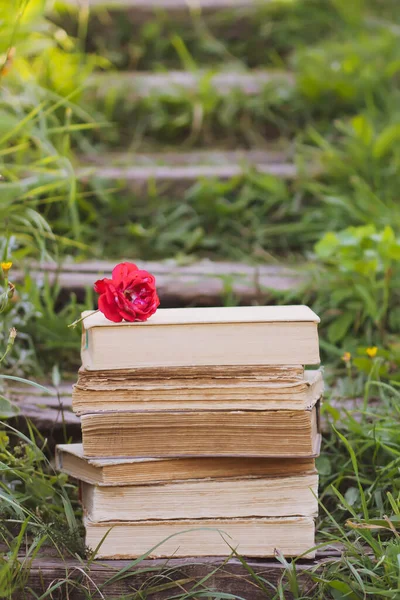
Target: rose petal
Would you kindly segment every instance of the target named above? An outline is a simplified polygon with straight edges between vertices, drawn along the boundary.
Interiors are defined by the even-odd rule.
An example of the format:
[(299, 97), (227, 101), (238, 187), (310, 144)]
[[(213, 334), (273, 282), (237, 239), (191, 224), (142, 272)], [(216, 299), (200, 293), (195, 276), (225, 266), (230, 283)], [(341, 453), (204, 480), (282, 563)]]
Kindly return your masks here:
[(112, 273), (112, 279), (115, 285), (118, 286), (122, 283), (124, 283), (138, 271), (138, 267), (133, 263), (126, 262), (118, 264), (113, 270)]
[(120, 311), (120, 313), (124, 320), (125, 320), (129, 322), (133, 322), (137, 320), (137, 314), (135, 311), (131, 310), (125, 310), (125, 308), (121, 308)]
[(120, 313), (115, 303), (109, 303), (105, 294), (104, 294), (99, 297), (98, 302), (98, 308), (105, 316), (108, 320), (115, 322), (121, 322), (123, 318)]
[(101, 280), (97, 280), (94, 284), (94, 291), (99, 294), (105, 293), (107, 279), (103, 279)]
[(155, 277), (148, 272), (144, 270), (138, 270), (137, 273), (137, 279), (146, 284), (150, 286), (154, 286), (155, 284)]

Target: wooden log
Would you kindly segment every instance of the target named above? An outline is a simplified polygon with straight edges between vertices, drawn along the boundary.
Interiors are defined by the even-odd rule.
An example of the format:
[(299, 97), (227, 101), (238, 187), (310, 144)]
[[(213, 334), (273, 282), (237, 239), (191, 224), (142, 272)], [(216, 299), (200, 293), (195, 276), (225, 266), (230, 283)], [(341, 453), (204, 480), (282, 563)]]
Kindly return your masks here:
[[(284, 566), (276, 560), (248, 560), (247, 564), (253, 571), (253, 577), (236, 557), (226, 562), (212, 557), (199, 559), (194, 558), (161, 560), (157, 559), (140, 561), (135, 567), (131, 562), (123, 560), (105, 561), (95, 561), (89, 564), (71, 559), (41, 558), (32, 561), (27, 579), (24, 598), (29, 599), (47, 593), (54, 599), (84, 600), (88, 598), (145, 598), (149, 600), (168, 600), (176, 595), (195, 590), (211, 600), (218, 596), (218, 592), (252, 600), (267, 600), (265, 588), (271, 591), (282, 581), (288, 590)], [(338, 558), (339, 553), (333, 549), (328, 553), (320, 554), (317, 560), (309, 561), (299, 560), (296, 565), (300, 585), (304, 594), (314, 586), (309, 572), (321, 569), (326, 562)], [(293, 598), (291, 591), (285, 591), (285, 600)], [(49, 594), (55, 586), (60, 586)], [(210, 590), (209, 595), (203, 590)]]
[(246, 95), (251, 96), (260, 94), (268, 84), (292, 86), (295, 80), (293, 75), (286, 71), (274, 70), (270, 71), (262, 70), (254, 70), (246, 72), (220, 72), (215, 74), (199, 71), (195, 72), (179, 71), (169, 71), (165, 73), (139, 72), (112, 72), (96, 73), (88, 79), (88, 96), (102, 98), (106, 97), (111, 93), (132, 101), (148, 97), (153, 95), (168, 96), (179, 94), (183, 92), (199, 92), (206, 81), (220, 96), (225, 96), (234, 91), (238, 91)]
[[(294, 269), (278, 265), (265, 265), (255, 266), (229, 262), (216, 262), (204, 260), (188, 265), (180, 264), (175, 260), (165, 262), (137, 261), (140, 268), (146, 269), (155, 276), (158, 292), (163, 306), (185, 306), (190, 305), (205, 306), (220, 305), (228, 294), (244, 304), (264, 303), (273, 297), (275, 292), (289, 291), (305, 283), (305, 276), (302, 268)], [(31, 277), (40, 282), (46, 277), (51, 282), (57, 281), (62, 289), (75, 291), (81, 298), (85, 289), (91, 287), (96, 280), (105, 276), (110, 277), (113, 268), (117, 262), (124, 262), (121, 260), (112, 262), (106, 261), (90, 261), (78, 264), (66, 263), (60, 269), (56, 264), (32, 265), (29, 270)], [(14, 271), (13, 279), (16, 283), (23, 278), (23, 271)]]

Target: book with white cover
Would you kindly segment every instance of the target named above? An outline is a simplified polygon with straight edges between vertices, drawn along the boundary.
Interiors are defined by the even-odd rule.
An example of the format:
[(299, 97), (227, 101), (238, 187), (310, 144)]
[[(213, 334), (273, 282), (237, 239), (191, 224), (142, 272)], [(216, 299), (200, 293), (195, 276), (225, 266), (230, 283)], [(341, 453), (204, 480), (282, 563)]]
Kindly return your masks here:
[(147, 322), (115, 323), (108, 320), (99, 312), (88, 311), (83, 313), (82, 358), (83, 367), (87, 370), (107, 370), (152, 367), (227, 365), (315, 365), (320, 363), (317, 328), (320, 318), (307, 306), (253, 306), (247, 307), (187, 308), (177, 309), (159, 309)]

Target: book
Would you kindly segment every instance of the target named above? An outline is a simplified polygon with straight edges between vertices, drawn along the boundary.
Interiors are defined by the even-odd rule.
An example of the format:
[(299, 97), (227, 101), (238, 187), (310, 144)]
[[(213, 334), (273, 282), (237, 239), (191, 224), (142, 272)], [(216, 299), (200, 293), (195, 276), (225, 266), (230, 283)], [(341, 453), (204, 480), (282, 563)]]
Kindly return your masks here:
[(166, 411), (104, 412), (96, 414), (86, 414), (81, 417), (83, 450), (86, 457), (148, 457), (189, 456), (237, 456), (272, 457), (313, 457), (317, 455), (320, 444), (319, 417), (319, 402), (313, 409), (305, 410), (237, 411)]
[(261, 517), (316, 516), (318, 512), (317, 494), (318, 490), (318, 475), (314, 473), (289, 477), (247, 478), (220, 480), (215, 479), (197, 480), (141, 486), (97, 486), (81, 482), (81, 498), (85, 514), (93, 522), (111, 521), (174, 520), (179, 519)]
[(160, 381), (173, 384), (179, 380), (190, 386), (195, 385), (197, 381), (223, 383), (232, 379), (237, 379), (250, 382), (265, 381), (280, 383), (292, 383), (304, 380), (304, 367), (300, 365), (259, 365), (255, 367), (251, 365), (209, 365), (207, 366), (160, 367), (145, 367), (126, 369), (119, 369), (100, 371), (87, 370), (81, 367), (78, 372), (78, 384), (83, 389), (95, 389), (105, 386), (116, 389), (134, 386), (138, 383), (153, 385)]
[(229, 556), (233, 547), (240, 555), (248, 557), (271, 557), (275, 555), (275, 549), (279, 549), (286, 557), (296, 557), (305, 553), (304, 558), (311, 558), (315, 556), (314, 546), (315, 528), (313, 517), (298, 517), (280, 518), (192, 519), (187, 520), (123, 522), (119, 521), (98, 523), (85, 518), (84, 522), (86, 530), (86, 545), (92, 549), (97, 549), (96, 558), (125, 559), (136, 558), (145, 554), (150, 558), (178, 557)]
[(307, 306), (254, 306), (246, 307), (159, 309), (147, 322), (121, 323), (109, 322), (101, 312), (87, 311), (83, 313), (82, 364), (86, 370), (117, 370), (144, 367), (200, 366), (215, 365), (315, 365), (320, 363), (317, 326), (320, 318)]
[(56, 467), (61, 471), (82, 481), (92, 484), (111, 486), (116, 485), (134, 485), (151, 484), (198, 479), (219, 478), (283, 477), (299, 476), (315, 473), (315, 459), (284, 459), (227, 457), (219, 458), (212, 457), (198, 458), (128, 458), (124, 459), (112, 458), (91, 459), (84, 457), (82, 444), (61, 444), (56, 447)]
[[(272, 379), (261, 380), (236, 376), (210, 379), (205, 377), (188, 382), (184, 379), (177, 378), (165, 380), (160, 378), (146, 381), (134, 378), (123, 380), (97, 378), (92, 382), (86, 371), (80, 373), (78, 383), (73, 389), (73, 411), (79, 415), (106, 411), (165, 410), (228, 410), (232, 409), (245, 410), (306, 409), (314, 405), (323, 393), (323, 382), (322, 371), (305, 371), (303, 379), (288, 381)], [(257, 367), (253, 367), (253, 372), (257, 373)]]

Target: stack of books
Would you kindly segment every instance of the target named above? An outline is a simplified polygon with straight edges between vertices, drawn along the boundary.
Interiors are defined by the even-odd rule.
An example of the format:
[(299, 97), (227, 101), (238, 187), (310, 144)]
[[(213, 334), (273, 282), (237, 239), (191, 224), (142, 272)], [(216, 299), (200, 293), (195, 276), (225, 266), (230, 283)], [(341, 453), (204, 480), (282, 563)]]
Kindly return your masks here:
[(318, 483), (315, 460), (320, 448), (319, 403), (324, 389), (321, 370), (304, 371), (304, 365), (319, 365), (318, 317), (306, 306), (248, 307), (159, 309), (146, 323), (111, 323), (100, 313), (84, 313), (82, 341), (82, 365), (73, 394), (73, 408), (82, 421), (82, 444), (62, 445), (56, 450), (59, 469), (80, 480), (88, 547), (95, 548), (101, 543), (97, 556), (104, 558), (138, 557), (152, 549), (150, 557), (227, 556), (233, 547), (245, 557), (273, 556), (276, 548), (288, 557), (304, 554), (314, 546)]

